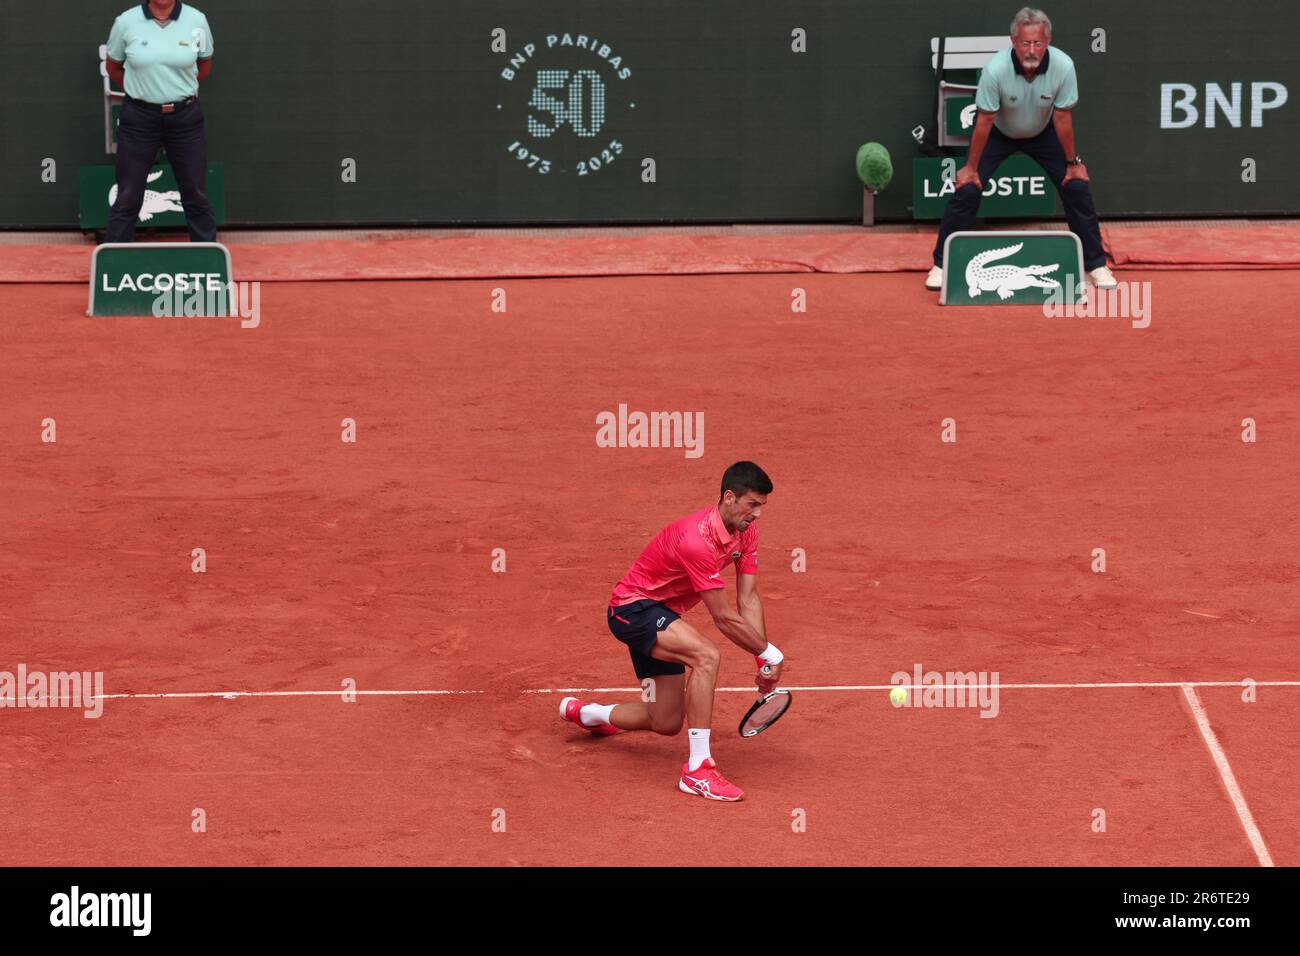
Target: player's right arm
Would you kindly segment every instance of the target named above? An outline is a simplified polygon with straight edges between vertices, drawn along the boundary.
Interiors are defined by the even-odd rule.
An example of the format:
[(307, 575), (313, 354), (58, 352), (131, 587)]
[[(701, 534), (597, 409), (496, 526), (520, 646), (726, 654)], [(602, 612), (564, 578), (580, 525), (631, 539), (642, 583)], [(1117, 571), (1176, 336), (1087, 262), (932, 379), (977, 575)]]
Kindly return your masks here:
[(743, 617), (739, 610), (728, 603), (718, 561), (709, 544), (695, 534), (688, 534), (680, 541), (678, 553), (683, 568), (692, 586), (699, 594), (720, 632), (729, 640), (757, 657), (767, 650), (769, 642), (761, 632)]
[[(725, 592), (720, 588), (699, 592), (717, 627), (729, 640), (757, 657), (769, 647), (767, 639), (734, 608), (727, 602)], [(781, 675), (782, 663), (776, 663), (765, 675), (760, 669), (755, 682), (761, 693), (768, 693), (776, 687)]]
[(699, 592), (703, 601), (719, 631), (732, 642), (756, 656), (762, 653), (768, 647), (768, 641), (728, 603), (724, 589), (720, 587)]

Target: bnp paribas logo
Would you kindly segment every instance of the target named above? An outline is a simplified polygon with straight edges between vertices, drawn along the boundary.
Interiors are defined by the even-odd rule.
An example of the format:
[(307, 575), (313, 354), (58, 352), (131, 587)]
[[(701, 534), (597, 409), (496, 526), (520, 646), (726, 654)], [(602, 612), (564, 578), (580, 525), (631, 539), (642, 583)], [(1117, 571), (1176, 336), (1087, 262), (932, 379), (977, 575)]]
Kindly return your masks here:
[[(501, 85), (497, 107), (505, 128), (503, 147), (522, 169), (540, 176), (594, 176), (621, 162), (628, 162), (618, 128), (626, 125), (637, 106), (632, 89), (632, 70), (615, 44), (605, 38), (578, 33), (552, 33), (530, 39), (512, 53), (499, 75)], [(492, 43), (495, 51), (508, 54), (504, 33), (500, 31)]]

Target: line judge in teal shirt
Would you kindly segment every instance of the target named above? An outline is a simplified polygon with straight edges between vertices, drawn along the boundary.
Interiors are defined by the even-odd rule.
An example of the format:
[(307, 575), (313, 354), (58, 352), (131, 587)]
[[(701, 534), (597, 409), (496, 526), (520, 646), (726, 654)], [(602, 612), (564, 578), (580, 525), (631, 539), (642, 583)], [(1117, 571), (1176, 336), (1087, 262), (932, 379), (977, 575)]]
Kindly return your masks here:
[(1057, 187), (1070, 229), (1079, 238), (1088, 279), (1098, 288), (1116, 288), (1117, 280), (1106, 265), (1106, 256), (1087, 170), (1076, 151), (1073, 112), (1080, 98), (1073, 59), (1051, 43), (1052, 25), (1044, 11), (1026, 6), (1016, 13), (1010, 27), (1011, 45), (993, 56), (982, 73), (975, 98), (977, 117), (965, 166), (956, 172), (954, 192), (947, 203), (933, 254), (934, 265), (926, 279), (926, 289), (942, 289), (944, 244), (951, 234), (974, 228), (984, 189), (1004, 159), (1017, 152), (1025, 152), (1041, 166)]
[(203, 12), (181, 0), (145, 0), (122, 13), (114, 22), (106, 48), (109, 78), (126, 93), (117, 133), (116, 196), (105, 233), (108, 242), (133, 242), (151, 168), (160, 145), (165, 148), (179, 188), (191, 241), (215, 241), (217, 224), (206, 192), (207, 148), (203, 115), (198, 100), (199, 83), (210, 74), (214, 47), (212, 34)]

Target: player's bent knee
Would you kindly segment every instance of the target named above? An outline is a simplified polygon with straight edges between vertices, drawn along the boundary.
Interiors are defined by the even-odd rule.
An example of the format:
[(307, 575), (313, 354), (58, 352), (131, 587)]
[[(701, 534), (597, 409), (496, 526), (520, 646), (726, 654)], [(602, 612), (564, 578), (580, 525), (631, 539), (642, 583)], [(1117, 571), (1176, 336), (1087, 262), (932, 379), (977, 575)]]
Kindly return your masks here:
[(711, 642), (706, 640), (695, 650), (693, 667), (697, 670), (703, 670), (716, 671), (720, 665), (721, 654), (717, 647)]
[(678, 706), (670, 710), (659, 707), (651, 707), (650, 718), (652, 732), (666, 736), (673, 736), (680, 733), (684, 720), (684, 710)]
[(679, 715), (675, 723), (652, 721), (652, 725), (651, 729), (657, 734), (667, 736), (676, 736), (681, 732), (683, 721)]

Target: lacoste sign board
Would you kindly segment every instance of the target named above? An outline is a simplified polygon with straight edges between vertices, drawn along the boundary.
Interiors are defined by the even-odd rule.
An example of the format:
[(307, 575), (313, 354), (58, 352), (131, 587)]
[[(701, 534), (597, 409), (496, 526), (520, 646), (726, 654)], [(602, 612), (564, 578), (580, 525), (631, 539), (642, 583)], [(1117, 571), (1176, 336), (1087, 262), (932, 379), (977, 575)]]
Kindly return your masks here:
[(1081, 298), (1085, 291), (1085, 277), (1081, 244), (1077, 236), (1067, 231), (982, 231), (952, 233), (945, 242), (941, 305), (1042, 305), (1052, 296), (1071, 294)]

